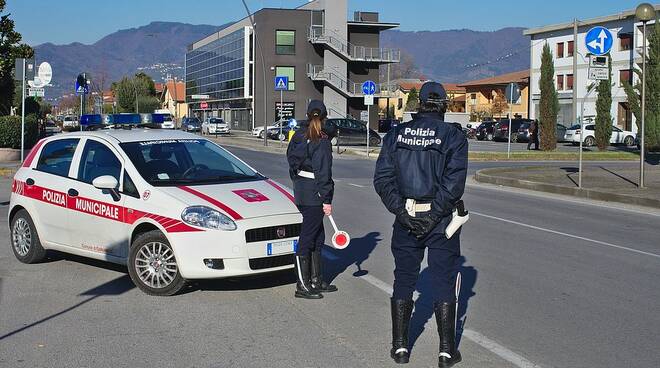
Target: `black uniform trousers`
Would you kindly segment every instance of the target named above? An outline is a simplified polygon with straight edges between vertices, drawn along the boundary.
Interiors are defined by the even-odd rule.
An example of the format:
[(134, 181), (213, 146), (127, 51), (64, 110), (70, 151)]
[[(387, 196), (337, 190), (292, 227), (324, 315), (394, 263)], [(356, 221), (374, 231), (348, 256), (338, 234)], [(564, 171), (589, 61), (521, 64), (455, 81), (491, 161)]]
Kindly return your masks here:
[(314, 250), (319, 249), (324, 245), (325, 239), (325, 233), (323, 223), (324, 213), (321, 205), (315, 206), (303, 206), (299, 205), (298, 208), (302, 215), (303, 219), (298, 245), (296, 251), (296, 256), (305, 256), (311, 254)]
[(395, 263), (393, 293), (393, 299), (410, 300), (413, 295), (419, 275), (421, 263), (424, 257), (425, 251), (428, 247), (428, 263), (431, 286), (431, 295), (434, 302), (446, 302), (450, 303), (455, 301), (455, 285), (458, 268), (458, 259), (460, 255), (460, 229), (448, 240), (444, 234), (445, 225), (438, 225), (426, 238), (419, 240), (396, 221), (393, 227), (392, 243), (391, 245)]

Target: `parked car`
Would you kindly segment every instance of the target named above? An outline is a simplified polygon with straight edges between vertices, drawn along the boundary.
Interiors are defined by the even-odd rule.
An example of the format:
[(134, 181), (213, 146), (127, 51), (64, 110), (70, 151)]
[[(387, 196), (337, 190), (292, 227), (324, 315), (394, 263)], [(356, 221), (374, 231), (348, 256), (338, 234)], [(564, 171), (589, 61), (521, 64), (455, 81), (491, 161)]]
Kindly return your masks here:
[[(495, 125), (493, 131), (493, 140), (498, 141), (508, 141), (509, 131), (509, 119), (500, 119)], [(512, 128), (511, 141), (516, 143), (518, 136), (516, 133), (520, 128), (521, 124), (526, 123), (530, 123), (533, 121), (529, 119), (512, 119), (511, 122)]]
[(202, 125), (202, 134), (230, 134), (231, 130), (228, 123), (226, 123), (223, 119), (219, 118), (208, 118)]
[(512, 134), (512, 141), (523, 142), (528, 142), (530, 138), (530, 129), (531, 123), (527, 122), (523, 122), (520, 126), (515, 134)]
[(556, 136), (557, 142), (564, 142), (565, 140), (565, 134), (568, 128), (565, 126), (561, 124), (557, 124), (556, 127)]
[[(362, 144), (366, 145), (367, 128), (364, 122), (348, 118), (333, 118), (327, 120), (325, 129), (335, 129), (337, 132), (337, 136), (332, 139), (333, 145), (342, 144), (344, 145), (349, 144)], [(381, 136), (375, 130), (370, 129), (369, 133), (370, 137), (369, 146), (376, 146), (381, 144)]]
[(396, 119), (380, 119), (378, 122), (378, 132), (381, 133), (386, 133), (397, 126), (400, 122)]
[(65, 116), (63, 120), (63, 128), (74, 128), (79, 126), (79, 121), (77, 116)]
[(291, 127), (286, 121), (280, 130), (279, 126), (268, 129), (268, 138), (282, 141), (286, 141), (288, 138), (290, 130), (295, 130), (299, 129), (300, 125), (295, 125), (297, 126)]
[[(262, 126), (255, 126), (255, 127), (251, 132), (252, 136), (257, 136), (262, 139), (264, 138), (264, 127)], [(268, 132), (272, 129), (276, 128), (279, 130), (280, 125), (280, 121), (279, 121), (265, 127)], [(289, 121), (284, 121), (284, 124), (287, 125)]]
[(62, 132), (62, 130), (55, 122), (51, 121), (47, 121), (45, 124), (44, 130), (45, 136), (51, 136)]
[(192, 118), (185, 118), (183, 119), (181, 129), (188, 132), (196, 132), (201, 131), (201, 123), (199, 119), (195, 117), (190, 117)]
[(472, 127), (472, 125), (471, 124), (467, 124), (467, 126), (463, 128), (462, 129), (464, 133), (468, 139), (475, 139), (476, 137), (476, 129)]
[(494, 121), (484, 121), (480, 123), (476, 129), (476, 138), (481, 141), (485, 140), (490, 141), (494, 140), (493, 139), (493, 131), (495, 123)]
[[(585, 133), (581, 135), (580, 124), (575, 124), (566, 130), (565, 139), (567, 141), (573, 143), (573, 145), (578, 145), (580, 141), (580, 137), (584, 135), (583, 141), (583, 145), (589, 147), (596, 145), (595, 134), (595, 124), (589, 124), (584, 126)], [(634, 146), (635, 144), (636, 134), (630, 131), (624, 131), (613, 125), (612, 134), (610, 140), (610, 144), (622, 144), (626, 146)]]

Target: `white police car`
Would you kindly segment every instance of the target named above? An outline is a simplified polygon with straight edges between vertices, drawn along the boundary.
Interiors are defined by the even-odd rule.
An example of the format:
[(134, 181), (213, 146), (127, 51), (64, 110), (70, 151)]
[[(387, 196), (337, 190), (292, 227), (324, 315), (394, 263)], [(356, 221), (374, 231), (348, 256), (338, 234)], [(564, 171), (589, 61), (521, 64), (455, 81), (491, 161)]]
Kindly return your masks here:
[(276, 271), (292, 267), (301, 218), (290, 193), (281, 185), (263, 176), (226, 150), (210, 141), (188, 133), (153, 129), (119, 129), (64, 134), (42, 140), (32, 150), (13, 179), (9, 216), (11, 247), (17, 259), (25, 263), (35, 263), (44, 258), (46, 248), (127, 265), (130, 277), (141, 290), (152, 295), (172, 295), (183, 288), (187, 279), (219, 278)]

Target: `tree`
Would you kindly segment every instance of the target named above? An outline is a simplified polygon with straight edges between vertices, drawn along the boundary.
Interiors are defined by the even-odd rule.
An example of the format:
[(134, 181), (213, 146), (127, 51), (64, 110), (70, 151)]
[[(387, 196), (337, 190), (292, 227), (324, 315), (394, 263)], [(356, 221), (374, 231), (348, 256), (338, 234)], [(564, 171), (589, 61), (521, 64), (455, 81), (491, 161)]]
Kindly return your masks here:
[(499, 115), (500, 116), (508, 109), (508, 105), (504, 91), (497, 89), (491, 105), (491, 116)]
[(156, 96), (154, 81), (147, 75), (143, 73), (138, 73), (132, 78), (123, 77), (119, 82), (112, 83), (112, 87), (117, 103), (119, 112), (128, 112), (132, 113), (136, 111), (136, 99), (139, 106), (139, 112), (151, 113), (161, 104), (153, 102), (158, 100)]
[(417, 89), (414, 87), (409, 91), (405, 110), (408, 111), (416, 111), (418, 107), (419, 103), (419, 95)]
[(33, 49), (29, 46), (21, 43), (22, 35), (14, 30), (14, 21), (9, 18), (10, 14), (2, 14), (6, 5), (6, 0), (0, 0), (0, 38), (0, 115), (5, 115), (9, 114), (14, 94), (14, 78), (13, 74), (15, 62), (15, 58), (29, 58), (33, 57), (34, 53)]
[(599, 150), (606, 150), (610, 143), (612, 132), (612, 119), (611, 115), (612, 97), (611, 88), (612, 84), (611, 79), (611, 56), (608, 54), (609, 63), (608, 78), (607, 80), (600, 80), (597, 87), (598, 96), (596, 102), (595, 135), (596, 144)]
[[(648, 36), (648, 51), (646, 69), (645, 127), (644, 131), (645, 149), (651, 151), (660, 151), (660, 22), (656, 21), (655, 25)], [(632, 86), (625, 80), (624, 87), (638, 127), (638, 132), (641, 132), (641, 82), (639, 82)], [(642, 78), (641, 69), (635, 68), (634, 71), (640, 81)]]
[(539, 118), (540, 132), (540, 150), (549, 151), (556, 149), (556, 128), (559, 105), (557, 93), (555, 89), (554, 78), (554, 70), (553, 57), (549, 45), (546, 43), (543, 48), (541, 63), (541, 75), (539, 83), (540, 89), (540, 100), (539, 105), (540, 114)]

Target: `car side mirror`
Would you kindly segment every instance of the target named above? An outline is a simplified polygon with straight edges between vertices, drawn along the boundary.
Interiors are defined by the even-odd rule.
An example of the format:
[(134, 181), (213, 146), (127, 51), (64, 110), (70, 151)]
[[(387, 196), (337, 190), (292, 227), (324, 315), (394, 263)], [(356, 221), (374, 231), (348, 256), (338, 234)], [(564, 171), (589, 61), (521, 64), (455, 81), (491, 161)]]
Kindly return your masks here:
[(115, 202), (119, 201), (120, 197), (118, 189), (118, 182), (116, 178), (112, 176), (108, 175), (104, 175), (96, 178), (92, 181), (92, 185), (96, 188), (101, 190), (105, 193), (109, 193), (112, 197)]

